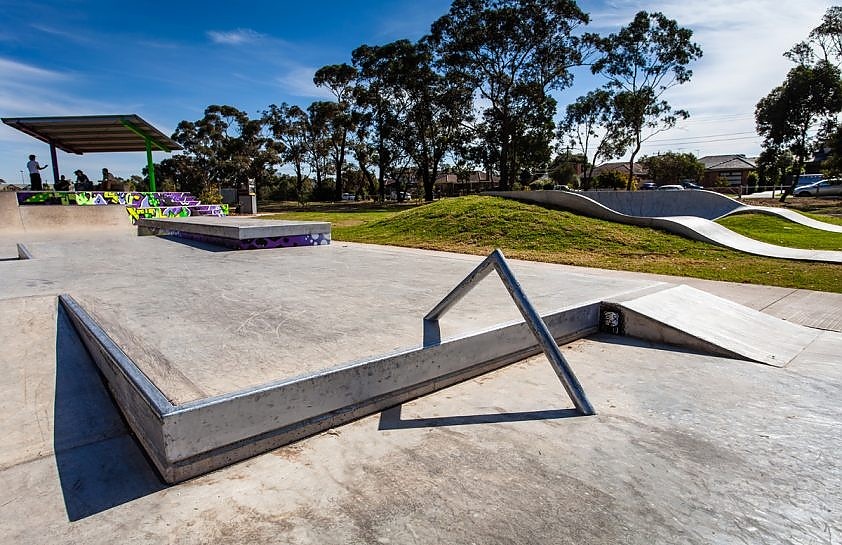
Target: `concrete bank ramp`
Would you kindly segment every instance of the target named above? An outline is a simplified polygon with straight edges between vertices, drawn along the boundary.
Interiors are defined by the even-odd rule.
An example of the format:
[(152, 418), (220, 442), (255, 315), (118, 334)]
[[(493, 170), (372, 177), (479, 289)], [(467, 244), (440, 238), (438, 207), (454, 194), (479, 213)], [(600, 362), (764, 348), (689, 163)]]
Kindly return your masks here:
[[(579, 193), (560, 191), (513, 191), (509, 192), (488, 192), (484, 194), (523, 201), (555, 206), (600, 219), (644, 227), (657, 228), (693, 239), (760, 256), (794, 260), (842, 263), (842, 251), (796, 249), (768, 244), (743, 236), (712, 221), (704, 216), (720, 217), (727, 214), (752, 212), (767, 213), (773, 208), (743, 207), (731, 199), (712, 192), (700, 191), (685, 191), (599, 192)], [(699, 214), (650, 216), (636, 214), (650, 213), (687, 212), (691, 207), (692, 198), (700, 198)], [(593, 199), (590, 195), (600, 195), (601, 200), (634, 214), (624, 213)], [(668, 205), (668, 198), (677, 196), (675, 206)], [(644, 202), (651, 196), (652, 202), (648, 206)], [(729, 203), (725, 201), (738, 205), (729, 209)], [(802, 217), (815, 223), (819, 222)]]
[(100, 206), (18, 205), (16, 192), (0, 192), (0, 234), (14, 234), (18, 233), (71, 230), (123, 230), (128, 231), (134, 228), (124, 206)]
[(23, 232), (23, 224), (22, 224), (17, 201), (16, 193), (12, 192), (0, 192), (0, 233), (5, 233), (10, 234)]
[(625, 215), (643, 217), (695, 216), (711, 220), (724, 216), (744, 207), (740, 202), (717, 193), (709, 191), (688, 191), (589, 191), (572, 194), (585, 196), (614, 211)]
[(842, 233), (842, 225), (838, 225), (816, 220), (792, 210), (782, 208), (749, 206), (742, 206), (727, 215), (746, 214), (755, 213), (776, 216), (792, 222), (816, 229), (831, 232)]
[(715, 220), (726, 216), (738, 214), (763, 214), (773, 216), (819, 230), (842, 233), (842, 226), (815, 220), (795, 211), (783, 208), (747, 205), (739, 201), (712, 191), (695, 190), (665, 192), (653, 191), (589, 191), (578, 193), (595, 201), (612, 210), (630, 216), (653, 217), (693, 216), (709, 220)]
[(671, 344), (721, 356), (752, 361), (779, 367), (786, 366), (818, 338), (821, 331), (788, 322), (685, 285), (680, 285), (625, 299), (607, 300), (604, 308), (615, 308), (621, 315), (621, 328), (626, 335), (661, 343)]

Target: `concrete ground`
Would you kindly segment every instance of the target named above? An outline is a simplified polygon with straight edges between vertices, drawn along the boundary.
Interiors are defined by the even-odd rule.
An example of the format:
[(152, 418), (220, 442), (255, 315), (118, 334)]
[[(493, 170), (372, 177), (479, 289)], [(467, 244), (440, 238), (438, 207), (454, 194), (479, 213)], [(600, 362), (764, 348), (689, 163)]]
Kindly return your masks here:
[[(679, 281), (791, 321), (828, 331), (785, 369), (714, 357), (612, 336), (597, 336), (562, 347), (599, 414), (577, 418), (545, 357), (537, 357), (173, 487), (163, 485), (126, 429), (67, 319), (56, 310), (55, 294), (68, 292), (89, 307), (174, 400), (193, 399), (420, 343), (421, 317), (481, 259), (477, 257), (333, 242), (329, 247), (227, 253), (150, 236), (67, 234), (1, 236), (0, 342), (0, 404), (5, 440), (0, 446), (0, 543), (835, 543), (842, 539), (842, 407), (839, 402), (842, 383), (842, 295), (520, 262), (512, 264), (531, 299), (541, 311)], [(443, 332), (451, 336), (517, 318), (517, 312), (497, 280), (491, 276), (442, 320)], [(24, 242), (36, 259), (17, 261), (14, 242)]]

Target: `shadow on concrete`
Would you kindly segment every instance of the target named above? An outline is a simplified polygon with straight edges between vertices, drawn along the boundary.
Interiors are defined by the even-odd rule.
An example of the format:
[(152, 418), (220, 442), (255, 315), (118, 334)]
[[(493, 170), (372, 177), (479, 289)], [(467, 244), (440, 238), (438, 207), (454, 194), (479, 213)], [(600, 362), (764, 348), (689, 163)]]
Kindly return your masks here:
[(179, 237), (172, 235), (156, 235), (158, 238), (163, 239), (198, 249), (211, 252), (234, 252), (235, 250), (207, 242), (193, 240)]
[(131, 434), (103, 383), (98, 371), (73, 327), (63, 308), (59, 304), (56, 327), (56, 374), (54, 420), (54, 451), (59, 478), (69, 521), (76, 521), (163, 489), (166, 487)]
[(583, 416), (575, 409), (559, 409), (539, 411), (514, 412), (506, 413), (471, 415), (409, 419), (405, 420), (401, 418), (402, 405), (397, 405), (381, 412), (378, 430), (410, 429), (417, 428), (453, 426), (544, 420), (550, 420)]

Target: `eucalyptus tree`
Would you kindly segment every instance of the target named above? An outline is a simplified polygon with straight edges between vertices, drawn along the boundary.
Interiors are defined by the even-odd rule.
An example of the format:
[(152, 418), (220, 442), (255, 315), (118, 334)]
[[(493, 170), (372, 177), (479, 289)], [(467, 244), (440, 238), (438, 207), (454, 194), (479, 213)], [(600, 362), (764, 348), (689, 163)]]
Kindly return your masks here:
[(308, 166), (308, 126), (309, 122), (307, 113), (298, 106), (283, 103), (279, 106), (272, 104), (263, 114), (265, 120), (272, 132), (274, 138), (283, 144), (282, 160), (286, 163), (292, 165), (295, 172), (295, 189), (296, 197), (299, 202), (306, 202), (306, 182), (309, 172), (305, 175), (305, 170)]
[(407, 110), (407, 94), (399, 83), (402, 60), (408, 41), (401, 40), (380, 46), (361, 45), (352, 52), (352, 61), (358, 73), (354, 94), (358, 120), (362, 128), (356, 133), (368, 142), (364, 157), (376, 162), (378, 171), (377, 194), (382, 202), (385, 198), (385, 178), (391, 169), (393, 164), (401, 155), (403, 149), (399, 140), (398, 130), (404, 121)]
[(838, 66), (842, 61), (842, 6), (831, 6), (824, 15), (821, 24), (811, 30), (807, 39), (797, 44), (784, 55), (798, 64), (805, 65), (813, 65), (822, 61)]
[(559, 143), (567, 149), (571, 148), (582, 154), (585, 159), (583, 185), (588, 190), (592, 184), (594, 167), (601, 161), (621, 156), (629, 146), (630, 134), (625, 125), (617, 117), (617, 109), (614, 104), (615, 95), (610, 89), (597, 89), (581, 97), (566, 107), (565, 115), (559, 124), (557, 135)]
[(315, 85), (329, 89), (334, 96), (336, 101), (333, 106), (321, 106), (326, 119), (329, 132), (329, 141), (335, 177), (334, 200), (340, 200), (343, 192), (343, 173), (348, 149), (348, 135), (353, 129), (353, 117), (351, 111), (351, 102), (357, 71), (354, 67), (344, 63), (325, 66), (316, 71), (313, 80)]
[(682, 27), (659, 12), (651, 13), (640, 11), (629, 24), (618, 31), (595, 41), (601, 55), (591, 67), (593, 74), (601, 74), (609, 80), (605, 86), (614, 93), (614, 120), (629, 131), (631, 151), (627, 189), (631, 189), (635, 159), (643, 143), (654, 135), (675, 126), (678, 120), (689, 118), (689, 112), (679, 109), (675, 111), (664, 97), (664, 93), (671, 88), (689, 82), (693, 72), (686, 66), (703, 55), (700, 47), (692, 41), (692, 30)]
[(800, 64), (790, 70), (784, 82), (759, 101), (755, 113), (757, 132), (764, 137), (763, 148), (787, 148), (796, 158), (790, 184), (780, 197), (782, 202), (793, 192), (806, 159), (811, 150), (815, 136), (811, 131), (814, 126), (823, 122), (833, 123), (837, 115), (842, 109), (842, 85), (839, 68), (822, 60), (812, 66)]
[(314, 198), (318, 200), (332, 199), (332, 194), (326, 184), (326, 176), (332, 172), (330, 137), (330, 118), (333, 108), (333, 103), (322, 101), (317, 101), (310, 104), (307, 108), (307, 117), (305, 146), (307, 160), (312, 173), (315, 177)]
[(205, 171), (209, 184), (218, 188), (230, 184), (242, 189), (252, 180), (257, 187), (268, 184), (275, 176), (274, 169), (279, 163), (280, 148), (265, 132), (265, 125), (263, 119), (250, 119), (246, 113), (234, 107), (225, 105), (211, 105), (206, 108), (203, 118), (195, 122), (181, 121), (172, 137), (183, 146), (187, 154), (195, 158), (198, 164)]
[[(529, 155), (548, 156), (555, 104), (548, 92), (568, 87), (572, 81), (570, 68), (583, 62), (582, 39), (573, 35), (574, 29), (588, 22), (588, 17), (572, 0), (455, 0), (448, 13), (432, 24), (430, 42), (436, 49), (446, 78), (454, 78), (467, 83), (483, 106), (480, 122), (476, 126), (476, 136), (490, 149), (483, 155), (497, 159), (503, 189), (510, 187)], [(544, 152), (534, 153), (534, 147), (543, 148)]]

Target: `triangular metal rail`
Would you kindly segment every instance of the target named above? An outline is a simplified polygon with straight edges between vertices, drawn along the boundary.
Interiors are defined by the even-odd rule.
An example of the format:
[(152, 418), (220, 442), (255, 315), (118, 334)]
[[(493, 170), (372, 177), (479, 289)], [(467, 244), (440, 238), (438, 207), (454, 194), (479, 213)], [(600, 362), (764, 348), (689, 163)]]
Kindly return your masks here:
[(460, 300), (478, 283), (495, 269), (552, 366), (579, 413), (583, 415), (595, 415), (596, 411), (590, 403), (579, 382), (560, 350), (547, 326), (526, 295), (499, 249), (495, 250), (430, 311), (423, 319), (424, 347), (440, 344), (441, 338), (439, 323), (441, 316)]

